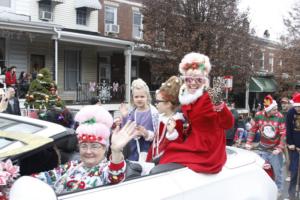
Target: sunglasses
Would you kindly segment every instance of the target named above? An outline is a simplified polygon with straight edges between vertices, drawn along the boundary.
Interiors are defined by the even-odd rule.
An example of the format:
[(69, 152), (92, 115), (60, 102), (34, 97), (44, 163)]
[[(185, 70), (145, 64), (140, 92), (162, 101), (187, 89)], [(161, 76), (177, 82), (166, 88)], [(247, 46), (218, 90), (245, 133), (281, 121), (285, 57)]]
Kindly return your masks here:
[(205, 82), (205, 78), (204, 77), (200, 77), (188, 76), (184, 76), (180, 77), (182, 78), (184, 82), (189, 83), (189, 84), (195, 82), (201, 84), (199, 83), (204, 83)]
[(158, 99), (154, 100), (154, 104), (156, 104), (168, 102), (169, 101), (163, 100), (156, 100)]

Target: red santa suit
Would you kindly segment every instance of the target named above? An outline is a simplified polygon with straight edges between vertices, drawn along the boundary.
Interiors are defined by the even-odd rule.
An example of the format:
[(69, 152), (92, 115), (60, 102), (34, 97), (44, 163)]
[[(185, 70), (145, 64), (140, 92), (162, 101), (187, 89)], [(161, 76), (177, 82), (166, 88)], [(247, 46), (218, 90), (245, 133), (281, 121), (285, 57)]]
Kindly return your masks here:
[(150, 147), (148, 152), (146, 161), (148, 162), (152, 162), (153, 160), (157, 159), (162, 156), (166, 148), (169, 144), (171, 142), (183, 142), (183, 126), (184, 118), (181, 113), (176, 113), (170, 118), (174, 119), (176, 123), (174, 131), (170, 134), (167, 130), (167, 125), (169, 118), (164, 115), (164, 114), (160, 115), (159, 120), (159, 128), (158, 133), (155, 134), (153, 141)]
[(232, 114), (226, 106), (220, 111), (216, 112), (209, 95), (205, 90), (203, 93), (203, 89), (199, 89), (195, 94), (189, 94), (185, 95), (182, 89), (180, 96), (188, 96), (184, 101), (180, 99), (182, 106), (182, 110), (185, 117), (189, 123), (189, 126), (187, 132), (188, 135), (186, 139), (183, 143), (170, 143), (161, 158), (159, 164), (174, 163), (179, 163), (197, 172), (212, 173), (218, 173), (222, 168), (226, 161), (226, 140), (224, 130), (231, 128), (233, 126), (234, 120)]

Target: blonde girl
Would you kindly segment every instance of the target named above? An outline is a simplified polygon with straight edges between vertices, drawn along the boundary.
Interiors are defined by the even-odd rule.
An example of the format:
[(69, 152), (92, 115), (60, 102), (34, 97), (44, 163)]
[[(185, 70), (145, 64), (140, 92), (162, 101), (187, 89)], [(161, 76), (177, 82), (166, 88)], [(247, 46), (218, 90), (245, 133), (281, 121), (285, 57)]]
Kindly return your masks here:
[(126, 156), (128, 160), (137, 161), (145, 161), (146, 159), (147, 153), (150, 146), (154, 137), (154, 134), (158, 125), (158, 112), (156, 108), (150, 104), (151, 98), (149, 88), (143, 80), (139, 78), (133, 81), (131, 89), (132, 93), (132, 100), (131, 98), (132, 105), (132, 109), (133, 110), (129, 111), (125, 104), (121, 104), (120, 109), (121, 114), (122, 118), (122, 124), (125, 124), (128, 120), (136, 122), (137, 126), (138, 136), (129, 142), (127, 146), (128, 155)]

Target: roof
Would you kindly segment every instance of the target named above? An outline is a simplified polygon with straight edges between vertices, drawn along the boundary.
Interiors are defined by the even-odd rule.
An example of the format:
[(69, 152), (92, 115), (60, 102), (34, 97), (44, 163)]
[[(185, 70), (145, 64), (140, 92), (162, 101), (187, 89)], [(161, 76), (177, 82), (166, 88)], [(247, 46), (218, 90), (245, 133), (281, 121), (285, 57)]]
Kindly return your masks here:
[(277, 89), (277, 85), (276, 81), (272, 78), (268, 77), (251, 77), (249, 87), (249, 92), (275, 92)]
[(97, 0), (75, 0), (75, 8), (82, 8), (84, 7), (95, 10), (100, 10), (102, 7), (99, 1)]

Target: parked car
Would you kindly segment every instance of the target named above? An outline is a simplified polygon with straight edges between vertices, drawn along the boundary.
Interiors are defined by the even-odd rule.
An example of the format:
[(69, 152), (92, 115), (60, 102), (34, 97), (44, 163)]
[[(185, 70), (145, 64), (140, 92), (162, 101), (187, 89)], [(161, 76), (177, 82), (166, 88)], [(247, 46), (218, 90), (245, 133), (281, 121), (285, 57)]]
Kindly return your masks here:
[[(263, 168), (266, 162), (256, 154), (249, 151), (233, 147), (227, 147), (227, 161), (221, 172), (217, 174), (209, 174), (197, 173), (187, 168), (183, 168), (153, 175), (139, 176), (128, 178), (123, 182), (115, 185), (107, 185), (76, 192), (62, 194), (57, 197), (58, 200), (92, 200), (100, 198), (117, 199), (147, 199), (151, 200), (162, 199), (179, 200), (208, 199), (212, 200), (216, 199), (229, 200), (275, 200), (277, 197), (277, 188), (273, 180)], [(50, 159), (45, 156), (48, 152), (50, 156), (57, 157), (53, 165), (56, 165), (66, 161), (72, 157), (67, 156), (62, 162), (59, 157), (68, 151), (71, 155), (76, 152), (76, 147), (74, 147), (74, 134), (67, 131), (64, 127), (44, 121), (15, 116), (4, 114), (0, 114), (0, 154), (1, 159), (12, 158), (15, 164), (19, 164), (23, 175), (32, 173), (36, 170), (39, 171), (45, 169), (34, 159), (41, 158), (41, 161)], [(28, 144), (21, 144), (28, 135), (32, 136), (32, 143)], [(32, 148), (28, 148), (33, 146), (33, 140), (39, 144)], [(14, 137), (7, 136), (11, 133), (15, 132)], [(40, 190), (42, 200), (45, 193)], [(14, 149), (23, 148), (21, 152)], [(53, 166), (47, 166), (49, 169)], [(29, 150), (26, 150), (26, 145)], [(23, 139), (21, 135), (25, 136)], [(66, 148), (68, 146), (73, 148)]]
[(60, 125), (46, 121), (8, 114), (0, 113), (0, 160), (11, 159), (15, 165), (16, 164), (20, 166), (21, 175), (29, 175), (38, 172), (52, 169), (59, 164), (64, 163), (73, 158), (73, 156), (77, 154), (77, 138), (72, 129), (67, 129)]

